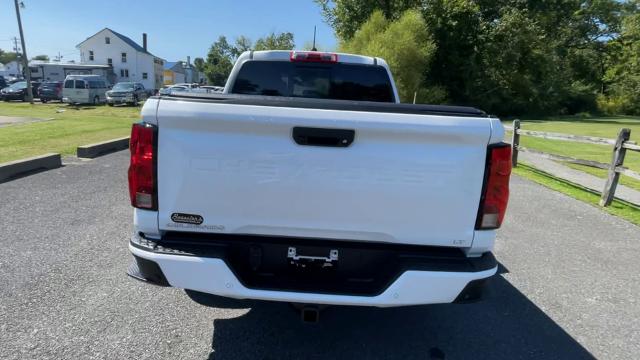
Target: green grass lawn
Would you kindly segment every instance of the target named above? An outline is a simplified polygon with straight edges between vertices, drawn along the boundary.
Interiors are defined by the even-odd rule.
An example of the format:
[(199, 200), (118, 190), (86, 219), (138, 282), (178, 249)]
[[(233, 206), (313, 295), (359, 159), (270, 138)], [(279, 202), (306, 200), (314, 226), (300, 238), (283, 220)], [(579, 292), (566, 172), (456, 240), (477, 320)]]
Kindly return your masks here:
[[(131, 124), (139, 119), (140, 107), (124, 107), (90, 106), (78, 108), (59, 103), (49, 104), (8, 103), (0, 102), (0, 115), (50, 119), (46, 121), (20, 124), (7, 125), (0, 127), (0, 163), (52, 152), (56, 152), (66, 155), (75, 154), (76, 146), (89, 144), (129, 135)], [(65, 112), (56, 112), (61, 108)]]
[[(559, 117), (542, 120), (521, 120), (521, 129), (601, 137), (615, 139), (621, 128), (631, 128), (631, 139), (640, 143), (640, 117)], [(596, 161), (604, 163), (610, 163), (612, 155), (612, 145), (597, 145), (551, 140), (526, 136), (520, 136), (520, 144), (525, 147), (549, 153)], [(640, 172), (640, 153), (628, 151), (623, 165), (637, 172)], [(578, 165), (570, 165), (575, 168), (603, 178), (606, 178), (606, 171)], [(623, 175), (620, 183), (640, 189), (640, 182), (634, 180)], [(511, 135), (509, 131), (506, 140), (510, 142)], [(504, 124), (511, 126), (513, 122), (505, 121)]]
[(612, 214), (623, 218), (637, 225), (640, 225), (640, 209), (624, 202), (614, 200), (610, 206), (604, 208), (599, 206), (600, 195), (581, 187), (554, 177), (525, 164), (519, 164), (518, 167), (513, 169), (514, 174), (518, 175), (538, 183), (553, 190), (558, 191), (577, 199), (604, 210)]

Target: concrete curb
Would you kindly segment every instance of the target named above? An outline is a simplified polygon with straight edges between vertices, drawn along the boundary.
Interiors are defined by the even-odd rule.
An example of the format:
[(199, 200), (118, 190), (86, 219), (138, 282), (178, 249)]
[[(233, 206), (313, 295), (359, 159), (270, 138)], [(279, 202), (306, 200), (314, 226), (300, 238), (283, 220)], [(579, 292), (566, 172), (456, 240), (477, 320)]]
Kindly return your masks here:
[(92, 144), (80, 146), (77, 149), (77, 158), (94, 158), (101, 155), (112, 152), (127, 149), (129, 146), (129, 137), (124, 137), (103, 142)]
[(43, 155), (9, 162), (0, 164), (0, 182), (4, 182), (13, 178), (17, 175), (43, 169), (54, 169), (62, 166), (61, 155), (58, 153), (51, 153)]

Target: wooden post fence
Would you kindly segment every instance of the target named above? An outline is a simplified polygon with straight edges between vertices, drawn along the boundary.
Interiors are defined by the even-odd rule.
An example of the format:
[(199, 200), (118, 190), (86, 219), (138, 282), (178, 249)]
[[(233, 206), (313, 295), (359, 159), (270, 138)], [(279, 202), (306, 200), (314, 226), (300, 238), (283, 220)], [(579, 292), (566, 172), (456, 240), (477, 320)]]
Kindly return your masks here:
[(625, 142), (629, 140), (631, 130), (627, 128), (620, 129), (620, 131), (613, 149), (612, 161), (609, 168), (607, 180), (601, 197), (600, 204), (602, 206), (609, 206), (613, 200), (617, 185), (619, 180), (620, 174), (617, 170), (617, 168), (622, 166), (623, 164), (627, 149), (624, 146)]
[[(630, 141), (630, 129), (626, 128), (620, 129), (617, 139), (612, 139), (589, 136), (549, 132), (535, 131), (522, 129), (520, 120), (517, 119), (513, 121), (513, 127), (505, 126), (506, 130), (512, 131), (511, 147), (512, 149), (512, 166), (516, 168), (518, 161), (518, 156), (519, 152), (529, 152), (536, 155), (550, 160), (571, 163), (596, 168), (608, 170), (608, 176), (602, 191), (600, 203), (601, 206), (609, 206), (613, 200), (619, 180), (620, 173), (635, 179), (640, 180), (640, 173), (627, 168), (623, 166), (627, 150), (640, 152), (640, 146), (634, 141)], [(613, 146), (613, 151), (611, 163), (602, 163), (597, 161), (574, 158), (567, 156), (548, 153), (537, 150), (524, 147), (520, 145), (520, 136), (527, 136), (540, 138), (548, 140), (574, 142), (598, 145), (606, 145)]]
[(518, 154), (518, 149), (520, 137), (520, 133), (518, 131), (520, 128), (520, 120), (516, 118), (513, 122), (512, 140), (511, 144), (512, 156), (512, 167), (516, 167), (517, 166)]

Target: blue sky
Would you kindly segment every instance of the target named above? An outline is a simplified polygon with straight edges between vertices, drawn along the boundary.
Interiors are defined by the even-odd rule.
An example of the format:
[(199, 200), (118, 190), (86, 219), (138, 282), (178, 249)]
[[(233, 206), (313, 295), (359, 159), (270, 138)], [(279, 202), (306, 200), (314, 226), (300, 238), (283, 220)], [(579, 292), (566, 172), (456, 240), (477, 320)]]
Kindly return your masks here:
[[(322, 20), (319, 8), (312, 0), (208, 0), (173, 1), (159, 0), (108, 0), (104, 1), (70, 0), (59, 1), (39, 0), (24, 0), (25, 6), (21, 13), (29, 57), (44, 53), (52, 58), (60, 52), (64, 56), (63, 60), (80, 60), (75, 45), (103, 28), (108, 27), (129, 37), (141, 44), (142, 33), (147, 32), (150, 52), (169, 61), (184, 60), (188, 54), (192, 58), (205, 56), (210, 45), (222, 34), (232, 41), (240, 34), (255, 40), (272, 32), (293, 32), (297, 46), (301, 47), (313, 38), (313, 26), (318, 25), (317, 42), (324, 48), (335, 48), (336, 41), (333, 31)], [(0, 49), (11, 50), (14, 43), (9, 39), (19, 34), (12, 0), (0, 0)]]

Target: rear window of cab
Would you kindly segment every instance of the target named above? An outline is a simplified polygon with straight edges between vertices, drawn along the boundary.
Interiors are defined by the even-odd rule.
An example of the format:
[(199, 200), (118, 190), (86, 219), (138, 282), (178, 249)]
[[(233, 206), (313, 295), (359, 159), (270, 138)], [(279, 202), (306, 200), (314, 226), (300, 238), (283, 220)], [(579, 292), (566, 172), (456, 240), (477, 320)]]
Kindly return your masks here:
[(388, 73), (384, 67), (375, 65), (350, 64), (342, 63), (325, 64), (319, 63), (304, 63), (280, 61), (247, 61), (242, 66), (238, 74), (231, 92), (236, 94), (277, 96), (330, 99), (363, 101), (394, 102), (394, 93)]

